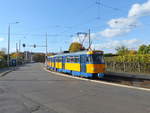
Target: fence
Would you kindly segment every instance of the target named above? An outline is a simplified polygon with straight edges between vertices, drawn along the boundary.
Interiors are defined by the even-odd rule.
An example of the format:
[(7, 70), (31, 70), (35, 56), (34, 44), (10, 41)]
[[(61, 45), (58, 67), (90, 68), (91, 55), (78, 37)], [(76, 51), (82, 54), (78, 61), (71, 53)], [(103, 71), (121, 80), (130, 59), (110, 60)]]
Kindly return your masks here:
[(150, 74), (150, 63), (146, 63), (134, 62), (120, 62), (110, 61), (106, 61), (106, 71), (113, 72), (123, 72), (138, 73), (145, 73)]
[(2, 68), (6, 66), (7, 64), (7, 62), (3, 60), (0, 60), (0, 68)]
[[(8, 66), (7, 63), (8, 62), (4, 60), (0, 60), (0, 68), (3, 68)], [(17, 60), (16, 65), (20, 65), (24, 63), (22, 60)], [(12, 66), (12, 62), (10, 60), (10, 66)]]

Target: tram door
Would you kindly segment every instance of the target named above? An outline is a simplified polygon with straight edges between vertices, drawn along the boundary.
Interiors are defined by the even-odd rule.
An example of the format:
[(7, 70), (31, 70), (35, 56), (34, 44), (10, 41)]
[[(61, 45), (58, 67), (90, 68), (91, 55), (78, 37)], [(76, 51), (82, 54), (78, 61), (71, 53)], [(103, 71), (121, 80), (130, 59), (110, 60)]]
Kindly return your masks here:
[(81, 61), (80, 67), (81, 65), (81, 70), (79, 71), (84, 72), (86, 72), (86, 63), (87, 55), (81, 55), (80, 59), (81, 57), (80, 61)]
[(62, 69), (65, 69), (65, 56), (63, 56), (62, 59)]
[(54, 58), (54, 69), (55, 67), (56, 63), (55, 65), (56, 61), (56, 58)]

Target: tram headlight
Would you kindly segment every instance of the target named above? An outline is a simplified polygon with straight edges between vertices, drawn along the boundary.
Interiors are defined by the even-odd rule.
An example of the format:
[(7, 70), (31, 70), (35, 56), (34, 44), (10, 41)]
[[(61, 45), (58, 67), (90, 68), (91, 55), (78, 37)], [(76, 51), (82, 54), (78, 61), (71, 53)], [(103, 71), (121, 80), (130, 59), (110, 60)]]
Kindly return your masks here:
[(94, 66), (93, 68), (92, 66), (91, 71), (94, 72), (95, 70)]

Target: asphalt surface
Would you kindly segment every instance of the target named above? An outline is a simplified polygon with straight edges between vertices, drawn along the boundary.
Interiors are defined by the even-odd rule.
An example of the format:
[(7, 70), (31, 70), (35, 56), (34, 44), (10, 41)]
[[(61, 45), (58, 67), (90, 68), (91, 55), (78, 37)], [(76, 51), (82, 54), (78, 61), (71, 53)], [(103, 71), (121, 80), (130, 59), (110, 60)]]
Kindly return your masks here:
[(47, 72), (41, 67), (41, 64), (36, 63), (34, 64), (28, 64), (10, 73), (5, 76), (0, 78), (0, 113), (150, 113), (150, 91), (145, 91), (134, 89), (125, 88), (101, 84), (88, 81), (84, 81), (57, 75)]
[(12, 69), (13, 68), (0, 68), (0, 74), (4, 72)]

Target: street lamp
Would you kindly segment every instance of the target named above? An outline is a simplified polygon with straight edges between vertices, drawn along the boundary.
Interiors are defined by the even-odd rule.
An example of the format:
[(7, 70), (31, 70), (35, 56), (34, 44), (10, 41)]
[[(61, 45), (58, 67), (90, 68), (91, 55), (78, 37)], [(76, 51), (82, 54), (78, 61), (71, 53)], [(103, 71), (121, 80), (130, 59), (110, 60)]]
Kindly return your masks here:
[(8, 28), (8, 49), (7, 60), (7, 64), (9, 68), (10, 57), (9, 53), (10, 55), (10, 26), (13, 24), (18, 24), (20, 22), (16, 22), (14, 23), (9, 23)]

